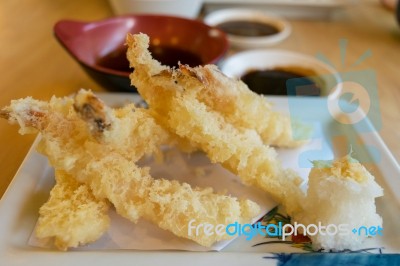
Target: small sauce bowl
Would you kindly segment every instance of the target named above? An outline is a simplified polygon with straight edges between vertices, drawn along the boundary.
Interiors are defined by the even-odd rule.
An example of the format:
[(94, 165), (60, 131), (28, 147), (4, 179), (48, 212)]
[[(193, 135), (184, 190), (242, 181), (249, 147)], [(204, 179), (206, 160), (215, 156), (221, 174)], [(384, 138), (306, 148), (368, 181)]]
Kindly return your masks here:
[[(259, 50), (251, 50), (238, 53), (226, 59), (221, 68), (222, 72), (231, 77), (241, 79), (254, 91), (260, 94), (271, 95), (306, 96), (319, 96), (333, 98), (337, 98), (340, 93), (342, 85), (340, 76), (335, 69), (313, 57), (303, 54), (295, 52), (276, 49), (261, 49)], [(297, 81), (295, 88), (288, 87), (287, 80)]]
[(246, 9), (234, 8), (232, 9), (225, 9), (213, 12), (206, 16), (204, 20), (206, 24), (222, 29), (227, 35), (232, 47), (245, 49), (267, 47), (277, 44), (287, 38), (291, 32), (291, 25), (284, 19), (272, 14), (267, 14), (256, 10)]

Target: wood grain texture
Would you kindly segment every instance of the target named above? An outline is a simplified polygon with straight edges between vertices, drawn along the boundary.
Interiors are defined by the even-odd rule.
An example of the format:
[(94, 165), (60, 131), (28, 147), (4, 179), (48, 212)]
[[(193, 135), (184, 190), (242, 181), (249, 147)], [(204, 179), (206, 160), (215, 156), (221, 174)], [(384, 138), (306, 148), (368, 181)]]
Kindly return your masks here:
[[(103, 90), (82, 71), (80, 67), (57, 42), (53, 35), (53, 26), (57, 21), (62, 19), (95, 20), (104, 18), (113, 14), (106, 0), (88, 0), (82, 1), (70, 0), (24, 0), (20, 1), (8, 0), (1, 0), (0, 6), (0, 106), (5, 106), (13, 99), (30, 96), (41, 99), (48, 99), (53, 95), (64, 96), (72, 93), (83, 87), (98, 91)], [(17, 127), (8, 125), (7, 121), (0, 120), (0, 198), (8, 186), (33, 142), (35, 136), (20, 136), (17, 132)]]
[[(111, 16), (112, 12), (106, 0), (88, 0), (82, 1), (54, 0), (1, 0), (0, 8), (0, 106), (6, 105), (13, 99), (29, 96), (41, 99), (48, 99), (53, 95), (62, 96), (70, 94), (81, 88), (89, 88), (95, 91), (104, 90), (87, 76), (78, 65), (55, 40), (52, 30), (54, 24), (60, 19), (96, 20)], [(300, 52), (314, 56), (318, 53), (324, 54), (341, 71), (372, 69), (377, 77), (382, 119), (382, 127), (379, 132), (397, 160), (400, 160), (400, 29), (396, 24), (394, 14), (381, 7), (379, 1), (365, 0), (360, 5), (348, 7), (338, 12), (331, 18), (323, 21), (307, 20), (290, 20), (293, 28), (291, 36), (276, 47)], [(20, 136), (17, 132), (17, 127), (8, 125), (6, 121), (0, 119), (0, 198), (8, 186), (34, 140), (34, 136)], [(339, 39), (347, 39), (348, 43), (346, 62), (344, 66), (341, 65), (339, 45)], [(372, 50), (372, 55), (356, 68), (349, 67), (367, 50)]]

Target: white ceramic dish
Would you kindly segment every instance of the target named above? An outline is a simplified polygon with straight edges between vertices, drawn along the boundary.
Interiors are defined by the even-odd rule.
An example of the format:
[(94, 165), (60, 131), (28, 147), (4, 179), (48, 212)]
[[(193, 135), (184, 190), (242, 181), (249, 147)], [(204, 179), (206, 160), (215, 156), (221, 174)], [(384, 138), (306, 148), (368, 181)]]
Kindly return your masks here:
[(216, 26), (221, 23), (229, 21), (247, 21), (263, 23), (273, 26), (279, 30), (279, 33), (267, 36), (255, 37), (247, 37), (229, 34), (227, 34), (231, 45), (236, 48), (258, 48), (271, 46), (281, 42), (289, 36), (291, 32), (291, 27), (288, 21), (282, 18), (272, 14), (268, 14), (250, 9), (242, 9), (235, 8), (231, 9), (225, 9), (213, 12), (207, 15), (204, 19), (205, 23), (211, 26)]
[(191, 1), (183, 0), (109, 0), (110, 4), (113, 9), (115, 14), (119, 15), (126, 14), (159, 14), (172, 15), (184, 17), (189, 18), (196, 18), (200, 11), (204, 0), (189, 0)]
[[(261, 236), (250, 241), (246, 241), (244, 237), (240, 237), (221, 252), (193, 252), (115, 250), (109, 249), (85, 250), (81, 249), (67, 252), (62, 252), (29, 246), (28, 241), (36, 222), (38, 210), (41, 205), (46, 200), (52, 185), (51, 169), (48, 164), (47, 159), (35, 152), (34, 145), (26, 157), (19, 170), (0, 202), (0, 265), (15, 266), (29, 265), (33, 266), (54, 265), (60, 266), (109, 265), (163, 265), (167, 266), (188, 265), (281, 265), (285, 263), (292, 265), (302, 263), (306, 265), (336, 265), (340, 262), (344, 265), (349, 265), (356, 262), (362, 264), (367, 262), (371, 265), (395, 265), (400, 262), (400, 257), (382, 256), (381, 253), (400, 253), (400, 228), (398, 224), (398, 218), (400, 214), (400, 168), (376, 131), (371, 126), (369, 132), (357, 132), (354, 127), (353, 133), (357, 134), (361, 143), (373, 147), (379, 154), (379, 158), (369, 153), (369, 149), (354, 149), (355, 154), (367, 158), (376, 158), (369, 163), (368, 167), (376, 177), (377, 181), (385, 190), (385, 195), (377, 201), (378, 212), (383, 218), (384, 236), (379, 238), (372, 238), (367, 240), (362, 250), (340, 253), (323, 253), (301, 254), (306, 251), (285, 243), (253, 246), (267, 240)], [(291, 150), (278, 150), (279, 155), (283, 162), (292, 161), (291, 165), (284, 165), (301, 171), (302, 176), (307, 175), (308, 168), (295, 162), (300, 155), (316, 150), (320, 159), (329, 159), (335, 154), (339, 157), (347, 152), (340, 143), (336, 143), (328, 149), (320, 149), (330, 142), (328, 135), (315, 136), (311, 143), (299, 149)], [(324, 112), (314, 112), (307, 122), (313, 122), (316, 128), (323, 130), (331, 130), (332, 118)], [(102, 94), (101, 97), (110, 104), (123, 103), (130, 101), (140, 101), (139, 97), (132, 94)], [(291, 108), (291, 101), (286, 97), (270, 97), (271, 101), (277, 109), (286, 112)], [(323, 98), (292, 98), (298, 103), (310, 106), (316, 106), (327, 101)], [(349, 134), (349, 129), (338, 125), (335, 132), (344, 136)]]
[(245, 1), (241, 0), (204, 0), (204, 8), (206, 13), (211, 12), (229, 7), (246, 8), (253, 8), (261, 11), (270, 12), (289, 18), (323, 19), (326, 19), (332, 16), (336, 12), (350, 5), (360, 2), (359, 0), (249, 0)]
[(261, 49), (259, 50), (251, 50), (238, 53), (226, 59), (222, 64), (221, 68), (222, 72), (231, 77), (240, 78), (249, 71), (254, 70), (261, 70), (272, 69), (276, 67), (298, 67), (312, 70), (316, 75), (314, 76), (321, 79), (324, 84), (321, 92), (321, 96), (328, 96), (335, 99), (339, 94), (342, 88), (340, 83), (341, 79), (336, 70), (330, 66), (313, 57), (299, 53), (290, 51), (275, 49)]

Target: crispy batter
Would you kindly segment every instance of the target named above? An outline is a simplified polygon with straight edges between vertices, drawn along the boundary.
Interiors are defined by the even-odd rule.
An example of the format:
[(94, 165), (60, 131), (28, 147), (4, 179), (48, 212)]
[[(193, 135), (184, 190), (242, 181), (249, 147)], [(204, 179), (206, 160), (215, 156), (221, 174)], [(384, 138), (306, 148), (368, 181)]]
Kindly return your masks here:
[[(41, 207), (36, 231), (38, 238), (49, 238), (54, 237), (54, 245), (61, 250), (66, 250), (71, 247), (75, 247), (96, 241), (106, 231), (109, 225), (109, 218), (107, 214), (109, 204), (106, 199), (96, 199), (87, 185), (79, 183), (75, 178), (60, 170), (56, 170), (56, 186), (52, 189), (48, 201)], [(44, 133), (38, 146), (43, 147), (47, 141), (46, 138), (52, 138), (53, 134), (57, 134), (57, 132), (52, 132), (54, 125), (49, 124), (50, 120), (50, 109), (55, 109), (59, 112), (53, 114), (53, 123), (59, 120), (58, 116), (68, 116), (69, 108), (65, 108), (72, 101), (69, 99), (58, 99), (54, 98), (48, 103), (35, 100), (30, 97), (28, 97), (23, 100), (15, 100), (11, 102), (10, 106), (2, 109), (3, 118), (8, 119), (10, 123), (17, 123), (20, 127), (20, 134), (36, 133), (39, 131)], [(74, 139), (81, 142), (87, 135), (74, 136)], [(62, 124), (58, 125), (60, 131), (64, 130)]]
[[(50, 200), (41, 208), (37, 231), (39, 237), (55, 237), (55, 245), (62, 250), (96, 240), (107, 228), (109, 221), (107, 214), (108, 202), (112, 203), (119, 214), (134, 222), (142, 217), (179, 236), (191, 239), (205, 246), (229, 237), (225, 235), (209, 235), (201, 231), (197, 234), (189, 234), (188, 225), (193, 220), (198, 224), (225, 225), (236, 222), (247, 223), (260, 211), (257, 204), (248, 200), (239, 200), (233, 197), (213, 193), (212, 188), (192, 188), (189, 184), (150, 177), (148, 168), (140, 168), (135, 164), (144, 154), (159, 153), (159, 144), (170, 143), (203, 149), (213, 162), (217, 162), (239, 175), (245, 184), (258, 186), (266, 191), (284, 206), (293, 219), (307, 225), (322, 221), (327, 223), (355, 221), (362, 216), (361, 223), (353, 222), (351, 229), (367, 224), (382, 225), (382, 218), (376, 214), (375, 198), (382, 195), (382, 190), (365, 168), (347, 157), (334, 161), (332, 167), (311, 170), (308, 192), (306, 197), (298, 187), (300, 180), (294, 172), (284, 169), (277, 159), (275, 150), (264, 143), (285, 146), (295, 146), (299, 143), (291, 139), (288, 120), (270, 110), (270, 106), (247, 91), (244, 85), (228, 80), (213, 66), (193, 68), (182, 66), (177, 70), (162, 66), (152, 58), (148, 50), (148, 37), (144, 35), (129, 36), (127, 40), (129, 46), (128, 58), (135, 69), (131, 80), (151, 107), (148, 111), (131, 105), (115, 110), (111, 109), (89, 91), (79, 91), (74, 100), (54, 98), (48, 103), (29, 98), (13, 101), (10, 106), (0, 111), (0, 116), (20, 125), (20, 134), (42, 132), (42, 138), (37, 149), (47, 156), (56, 169), (56, 185), (51, 192)], [(343, 238), (325, 234), (318, 234), (311, 238), (316, 248), (336, 249), (357, 248), (362, 240), (356, 236)], [(268, 119), (257, 121), (259, 111), (268, 112)], [(315, 166), (325, 166), (328, 162), (317, 162)], [(359, 209), (358, 213), (348, 212), (347, 209)], [(267, 123), (265, 127), (257, 126), (260, 121)], [(223, 83), (233, 86), (232, 93)]]
[[(149, 156), (154, 154), (160, 157), (162, 156), (159, 147), (166, 144), (170, 146), (175, 145), (176, 141), (167, 131), (155, 123), (154, 119), (148, 114), (148, 110), (141, 108), (137, 108), (134, 104), (130, 104), (118, 109), (112, 109), (105, 105), (105, 103), (92, 93), (85, 90), (81, 90), (75, 95), (73, 105), (78, 117), (85, 122), (89, 129), (91, 134), (100, 143), (106, 145), (124, 156), (128, 159), (136, 162), (145, 155)], [(86, 114), (89, 109), (91, 114)]]
[[(29, 126), (41, 131), (43, 137), (38, 149), (47, 156), (55, 168), (64, 171), (90, 187), (97, 200), (107, 199), (115, 206), (117, 213), (134, 222), (142, 217), (179, 236), (191, 239), (205, 246), (210, 246), (216, 241), (228, 238), (227, 234), (209, 236), (202, 232), (198, 235), (188, 235), (188, 224), (190, 220), (195, 219), (197, 223), (209, 223), (213, 225), (237, 222), (248, 222), (260, 212), (257, 204), (249, 200), (239, 200), (233, 197), (213, 193), (211, 188), (191, 188), (189, 184), (161, 179), (155, 180), (149, 174), (147, 168), (140, 168), (133, 163), (145, 153), (157, 149), (161, 139), (168, 139), (168, 135), (154, 120), (147, 111), (130, 105), (118, 110), (113, 110), (96, 102), (96, 106), (91, 106), (97, 115), (107, 117), (110, 125), (98, 136), (99, 130), (92, 137), (93, 129), (75, 112), (81, 108), (74, 107), (74, 100), (53, 98), (49, 104), (28, 99), (15, 101), (7, 109), (13, 117), (23, 117), (29, 120), (29, 111), (22, 114), (14, 113), (20, 110), (36, 109), (46, 114)], [(77, 98), (85, 96), (88, 92), (81, 91)], [(10, 120), (23, 123), (23, 119)], [(82, 116), (90, 120), (93, 116)]]
[[(288, 212), (292, 214), (301, 210), (300, 202), (304, 196), (299, 187), (301, 180), (294, 172), (283, 169), (274, 149), (265, 145), (256, 131), (230, 124), (231, 119), (224, 116), (222, 111), (217, 113), (214, 106), (207, 105), (204, 100), (199, 100), (198, 91), (192, 87), (199, 86), (199, 79), (193, 79), (194, 72), (185, 73), (191, 69), (184, 67), (179, 70), (173, 70), (154, 60), (148, 50), (149, 40), (146, 35), (140, 34), (138, 35), (128, 35), (127, 39), (128, 47), (128, 59), (135, 70), (131, 75), (132, 83), (149, 105), (153, 115), (158, 122), (181, 137), (190, 140), (194, 146), (199, 147), (206, 152), (210, 159), (221, 164), (239, 176), (245, 184), (257, 186), (264, 190), (285, 206)], [(211, 79), (203, 77), (203, 84), (212, 83)], [(220, 110), (227, 110), (232, 107), (227, 107)], [(204, 97), (210, 100), (212, 97)], [(225, 105), (229, 106), (230, 101)], [(221, 100), (224, 104), (222, 96)]]
[[(273, 111), (271, 105), (264, 97), (253, 92), (242, 81), (229, 78), (222, 73), (215, 65), (208, 65), (192, 68), (186, 65), (179, 65), (181, 75), (177, 75), (177, 81), (179, 85), (184, 86), (186, 90), (192, 90), (196, 95), (196, 99), (205, 104), (211, 109), (223, 115), (227, 121), (237, 127), (242, 127), (256, 130), (259, 134), (265, 144), (280, 147), (295, 147), (304, 144), (309, 134), (310, 129), (294, 120), (292, 124), (288, 116), (278, 112)], [(296, 131), (298, 139), (293, 139), (293, 132)], [(296, 128), (291, 128), (293, 124)]]
[(110, 128), (111, 124), (110, 118), (105, 110), (103, 102), (92, 94), (90, 93), (78, 93), (75, 97), (74, 102), (74, 106), (75, 110), (79, 113), (84, 120), (88, 122), (89, 128), (91, 131), (92, 135), (97, 136), (101, 136), (106, 129)]
[(40, 214), (36, 229), (36, 234), (38, 238), (44, 238), (55, 237), (54, 243), (57, 248), (61, 250), (66, 250), (71, 247), (74, 247), (96, 241), (108, 229), (110, 221), (108, 214), (109, 205), (107, 201), (96, 199), (89, 188), (84, 184), (79, 183), (72, 177), (62, 171), (56, 171), (55, 176), (56, 180), (56, 184), (51, 191), (49, 200), (40, 208), (39, 213)]
[[(277, 159), (274, 149), (264, 145), (259, 134), (265, 134), (271, 143), (290, 146), (287, 123), (277, 121), (283, 118), (278, 115), (263, 120), (254, 113), (249, 117), (234, 108), (246, 107), (242, 110), (248, 110), (254, 104), (256, 110), (263, 110), (268, 113), (268, 106), (261, 103), (262, 98), (257, 98), (245, 91), (243, 84), (237, 84), (223, 76), (212, 66), (199, 67), (193, 69), (183, 65), (177, 70), (162, 66), (152, 58), (148, 50), (148, 37), (142, 34), (127, 36), (128, 50), (128, 59), (131, 65), (135, 69), (131, 76), (132, 82), (149, 105), (154, 117), (169, 130), (188, 140), (207, 153), (211, 160), (219, 163), (240, 176), (244, 183), (262, 188), (284, 206), (293, 220), (305, 225), (316, 224), (322, 221), (326, 224), (350, 224), (350, 228), (358, 228), (363, 225), (382, 225), (382, 218), (376, 213), (375, 198), (382, 195), (382, 190), (362, 165), (348, 157), (337, 159), (326, 169), (313, 169), (310, 174), (307, 196), (303, 194), (299, 187), (299, 179), (293, 171), (284, 170)], [(314, 247), (338, 250), (358, 247), (364, 237), (326, 234), (322, 233), (311, 236)], [(257, 127), (264, 122), (268, 123), (265, 131)], [(241, 114), (244, 120), (255, 119), (254, 123), (238, 120)], [(281, 138), (271, 132), (280, 132), (284, 132)], [(358, 209), (362, 211), (350, 211)]]
[[(151, 56), (145, 54), (143, 44), (138, 43), (135, 47), (138, 48), (135, 53), (133, 49), (127, 54), (132, 59), (141, 64), (149, 64), (148, 72), (149, 76), (155, 76), (160, 80), (165, 79), (169, 79), (175, 83), (169, 87), (179, 91), (183, 91), (187, 94), (191, 95), (210, 109), (219, 113), (230, 123), (236, 127), (240, 127), (257, 130), (265, 144), (282, 147), (295, 147), (304, 144), (310, 132), (311, 129), (293, 120), (294, 129), (291, 125), (291, 121), (288, 116), (278, 112), (273, 111), (270, 103), (263, 97), (251, 91), (242, 81), (229, 78), (219, 71), (217, 67), (213, 65), (200, 66), (193, 68), (186, 65), (180, 65), (178, 71), (173, 71), (154, 62), (151, 62)], [(132, 37), (128, 36), (128, 44), (133, 45), (133, 41)], [(298, 139), (293, 139), (293, 132), (296, 131)], [(144, 94), (144, 99), (149, 99)], [(132, 62), (132, 68), (136, 64)]]
[[(13, 101), (10, 106), (0, 111), (0, 116), (20, 125), (20, 134), (41, 132), (43, 137), (37, 149), (47, 156), (56, 169), (56, 185), (51, 192), (50, 200), (41, 208), (37, 231), (39, 237), (55, 237), (58, 248), (65, 249), (96, 240), (107, 228), (109, 221), (107, 214), (109, 200), (113, 204), (119, 214), (134, 222), (142, 217), (179, 236), (191, 239), (205, 246), (230, 237), (226, 235), (209, 235), (201, 231), (197, 234), (189, 234), (188, 225), (193, 220), (198, 224), (225, 225), (236, 222), (247, 223), (260, 211), (257, 204), (248, 200), (239, 200), (233, 197), (213, 193), (212, 188), (192, 188), (189, 184), (162, 179), (153, 179), (149, 174), (149, 168), (139, 168), (135, 163), (144, 155), (159, 152), (159, 145), (164, 143), (186, 145), (204, 150), (213, 162), (217, 162), (239, 175), (245, 184), (258, 186), (266, 191), (284, 206), (293, 219), (307, 225), (322, 221), (327, 223), (355, 221), (362, 216), (361, 223), (354, 222), (350, 228), (356, 228), (366, 224), (381, 225), (383, 219), (376, 213), (375, 198), (382, 195), (382, 190), (365, 168), (347, 157), (336, 160), (329, 168), (311, 170), (308, 192), (306, 197), (299, 188), (300, 179), (293, 171), (285, 170), (277, 159), (275, 150), (264, 143), (282, 146), (297, 146), (299, 142), (293, 141), (289, 128), (289, 120), (271, 111), (271, 107), (261, 98), (249, 92), (244, 85), (227, 79), (213, 66), (191, 68), (181, 65), (178, 70), (162, 66), (152, 58), (148, 50), (148, 37), (144, 35), (129, 35), (127, 41), (129, 46), (128, 59), (135, 70), (131, 77), (133, 83), (150, 106), (149, 110), (140, 109), (132, 105), (116, 110), (111, 109), (89, 91), (79, 91), (74, 100), (53, 98), (49, 103), (37, 101), (30, 98)], [(318, 234), (312, 239), (315, 246), (334, 250), (358, 247), (362, 240), (356, 237), (337, 237), (327, 234)], [(266, 112), (267, 118), (262, 121), (257, 112)], [(325, 166), (328, 162), (317, 162), (315, 166)], [(348, 212), (347, 209), (359, 209), (359, 213)], [(266, 126), (257, 126), (265, 122)]]

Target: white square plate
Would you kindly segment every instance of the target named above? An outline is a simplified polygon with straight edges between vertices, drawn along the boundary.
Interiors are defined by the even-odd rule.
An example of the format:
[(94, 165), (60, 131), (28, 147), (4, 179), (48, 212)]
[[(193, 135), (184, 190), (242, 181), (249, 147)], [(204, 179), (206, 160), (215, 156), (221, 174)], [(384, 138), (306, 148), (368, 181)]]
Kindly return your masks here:
[[(378, 151), (379, 156), (368, 154), (368, 149), (355, 149), (355, 155), (363, 153), (362, 158), (374, 158), (366, 164), (385, 191), (385, 195), (377, 200), (378, 213), (383, 217), (384, 237), (367, 240), (362, 250), (342, 253), (307, 253), (303, 250), (284, 243), (253, 246), (269, 240), (259, 236), (250, 241), (246, 241), (245, 236), (239, 237), (221, 252), (154, 251), (121, 250), (109, 249), (96, 249), (92, 250), (78, 249), (67, 252), (60, 252), (55, 250), (32, 247), (28, 243), (38, 217), (38, 209), (47, 199), (52, 183), (49, 179), (52, 171), (46, 159), (35, 151), (35, 142), (0, 202), (0, 265), (30, 265), (34, 266), (51, 265), (161, 265), (179, 265), (183, 264), (200, 265), (208, 264), (213, 265), (274, 265), (286, 262), (297, 263), (302, 262), (308, 265), (319, 264), (324, 260), (325, 265), (331, 265), (339, 263), (363, 262), (393, 265), (400, 262), (400, 256), (381, 256), (380, 253), (400, 253), (400, 230), (398, 224), (398, 218), (400, 214), (400, 168), (378, 134), (373, 129), (366, 133), (359, 133), (359, 139), (366, 145), (375, 147), (374, 152)], [(279, 155), (285, 166), (298, 170), (304, 178), (310, 169), (298, 159), (301, 155), (313, 150), (317, 150), (330, 140), (323, 137), (314, 139), (311, 143), (299, 149), (291, 150), (278, 150)], [(110, 105), (121, 104), (130, 101), (140, 101), (139, 96), (132, 94), (99, 94)], [(338, 142), (334, 142), (333, 146), (319, 153), (323, 158), (318, 159), (332, 159), (333, 155), (338, 156), (347, 154), (347, 150)], [(276, 108), (287, 112), (289, 102), (287, 97), (269, 97), (270, 101), (274, 103)], [(328, 129), (332, 122), (332, 118), (321, 113), (321, 116), (315, 118), (314, 124), (321, 129)], [(299, 97), (298, 101), (310, 104), (314, 101), (325, 101), (320, 98), (307, 99)], [(343, 131), (344, 136), (350, 132)]]

